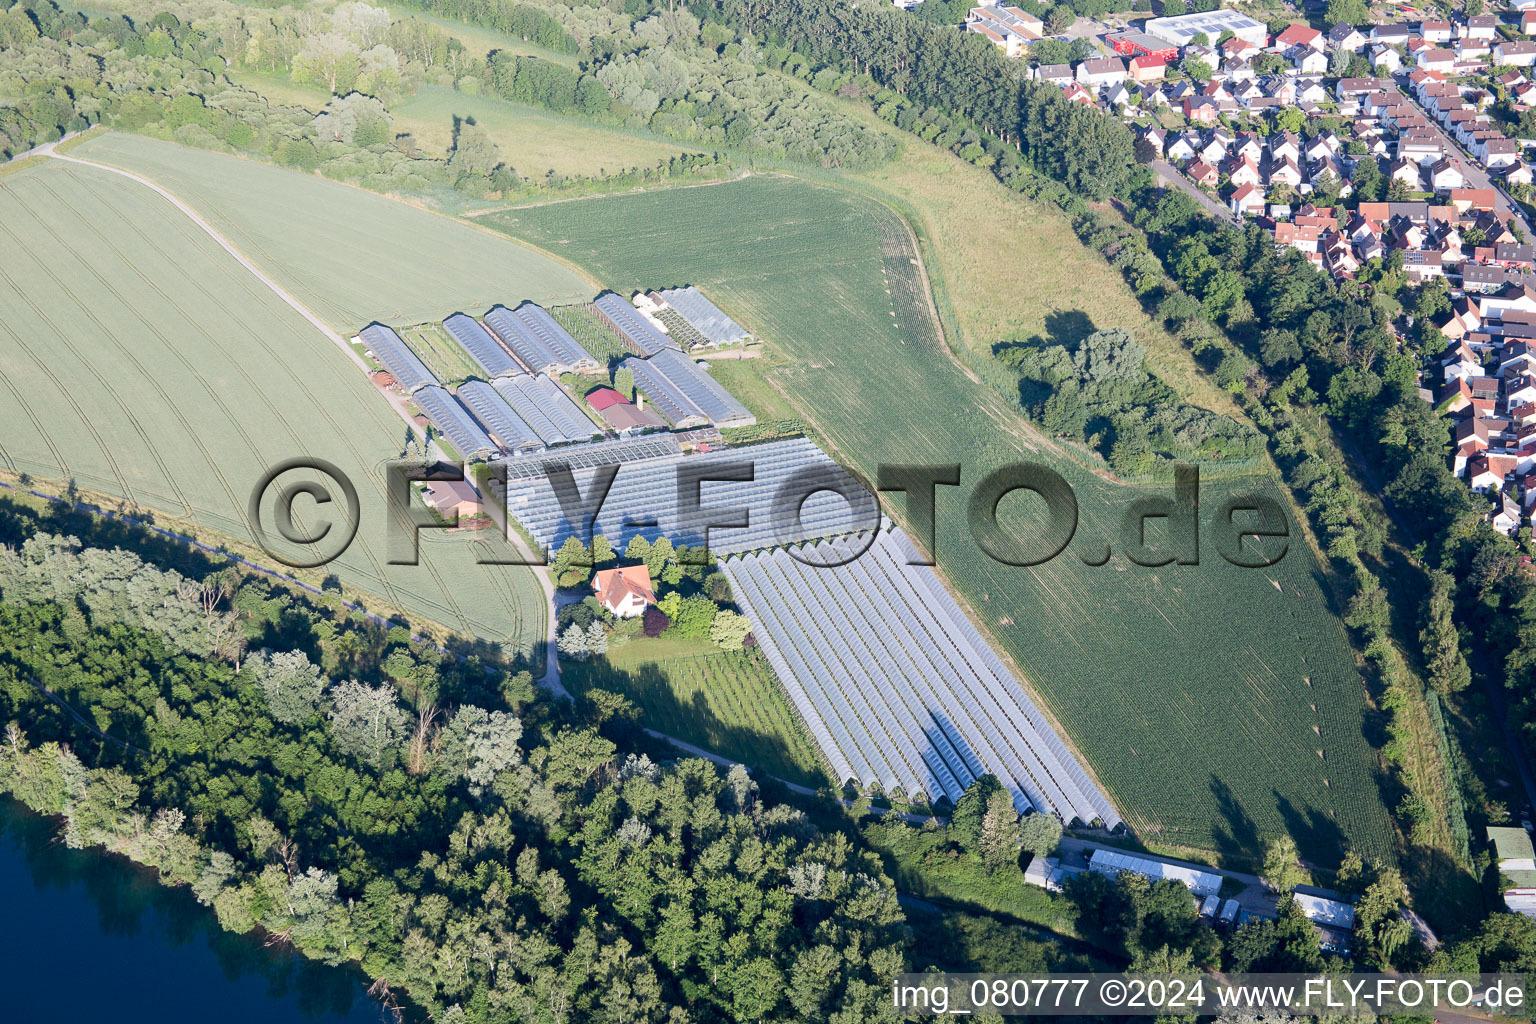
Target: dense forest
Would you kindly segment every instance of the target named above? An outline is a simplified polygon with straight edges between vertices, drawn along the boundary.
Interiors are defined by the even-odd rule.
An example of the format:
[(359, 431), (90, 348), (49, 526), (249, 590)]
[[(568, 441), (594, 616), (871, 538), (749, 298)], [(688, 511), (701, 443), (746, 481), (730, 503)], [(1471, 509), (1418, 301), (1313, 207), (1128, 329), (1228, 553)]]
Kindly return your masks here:
[[(97, 123), (167, 137), (188, 145), (258, 154), (283, 164), (387, 191), (415, 191), (442, 183), (477, 196), (514, 196), (542, 189), (594, 184), (583, 179), (529, 180), (472, 119), (458, 123), (449, 160), (423, 159), (412, 137), (394, 131), (388, 108), (429, 84), (498, 97), (616, 126), (645, 128), (699, 147), (722, 146), (765, 158), (832, 167), (872, 166), (891, 158), (896, 140), (861, 125), (803, 86), (758, 68), (759, 53), (709, 36), (686, 10), (665, 10), (642, 20), (593, 7), (543, 9), (525, 4), (418, 4), (437, 14), (468, 17), (560, 53), (581, 50), (590, 57), (578, 67), (498, 49), (478, 59), (451, 33), (418, 18), (393, 19), (386, 9), (348, 1), (329, 11), (268, 11), (215, 0), (209, 12), (185, 21), (159, 4), (125, 4), (133, 13), (90, 18), (47, 2), (0, 11), (0, 95), (23, 98), (0, 103), (0, 158)], [(275, 105), (225, 77), (236, 71), (282, 76), (324, 88), (337, 98), (319, 117), (297, 107)], [(669, 177), (719, 173), (722, 159), (698, 151), (651, 168), (612, 169), (597, 176), (610, 188)]]
[(725, 772), (700, 759), (663, 763), (619, 744), (634, 732), (620, 698), (574, 710), (536, 697), (528, 675), (485, 657), (453, 658), (333, 604), (328, 608), (225, 568), (195, 578), (148, 564), (136, 552), (92, 547), (39, 529), (33, 518), (5, 507), (7, 546), (0, 551), (0, 787), (39, 811), (62, 816), (70, 845), (101, 845), (154, 867), (168, 884), (186, 885), (233, 932), (259, 927), (317, 960), (358, 961), (378, 984), (449, 1020), (736, 1020), (881, 1019), (885, 980), (905, 963), (907, 931), (882, 863), (838, 833), (823, 833), (800, 810), (766, 800), (744, 768)]

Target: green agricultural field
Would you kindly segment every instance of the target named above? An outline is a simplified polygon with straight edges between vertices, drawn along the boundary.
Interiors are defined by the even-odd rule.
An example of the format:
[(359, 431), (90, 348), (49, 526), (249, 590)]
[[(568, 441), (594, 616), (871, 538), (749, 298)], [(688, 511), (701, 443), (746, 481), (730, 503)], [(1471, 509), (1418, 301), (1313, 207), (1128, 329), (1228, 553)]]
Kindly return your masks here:
[(758, 652), (723, 652), (707, 641), (676, 640), (665, 636), (657, 639), (638, 638), (611, 648), (603, 659), (562, 665), (562, 681), (575, 695), (595, 686), (623, 694), (633, 701), (653, 728), (800, 785), (817, 786), (828, 784), (818, 754), (806, 731), (799, 725), (766, 659)]
[(469, 118), (488, 131), (500, 148), (503, 158), (523, 177), (541, 181), (550, 171), (558, 175), (597, 176), (655, 164), (687, 151), (682, 146), (656, 138), (602, 128), (491, 97), (470, 95), (447, 87), (427, 87), (390, 110), (396, 132), (411, 132), (426, 156), (445, 156), (451, 148), (455, 119)]
[[(481, 219), (580, 263), (615, 291), (692, 282), (761, 338), (773, 354), (763, 371), (841, 459), (873, 477), (879, 463), (963, 463), (962, 487), (939, 489), (938, 566), (1042, 698), (1144, 842), (1210, 850), (1239, 860), (1252, 855), (1260, 840), (1290, 829), (1308, 859), (1332, 863), (1345, 843), (1389, 857), (1391, 829), (1377, 791), (1378, 760), (1366, 737), (1375, 733), (1351, 649), (1304, 540), (1293, 536), (1287, 557), (1269, 569), (1237, 569), (1218, 557), (1206, 534), (1199, 565), (1143, 568), (1118, 555), (1098, 568), (1083, 563), (1104, 542), (1118, 543), (1120, 518), (1140, 491), (1103, 480), (1032, 431), (1014, 403), (955, 363), (934, 325), (918, 258), (904, 224), (886, 207), (843, 189), (780, 176), (760, 176), (716, 186), (593, 199), (502, 212)], [(1076, 539), (1062, 556), (1031, 569), (991, 561), (970, 539), (964, 514), (971, 487), (994, 467), (1018, 461), (1045, 462), (1072, 483), (1080, 509)], [(1079, 251), (1045, 252), (1028, 235), (1010, 240), (1025, 251), (998, 254), (1004, 261), (1034, 260), (1031, 278), (993, 281), (996, 288), (1030, 288), (1071, 301)], [(1201, 496), (1206, 528), (1224, 490), (1280, 491), (1269, 476), (1207, 481)], [(1059, 308), (1046, 315), (1087, 316), (1103, 327), (1124, 295), (1110, 294), (1089, 308)], [(1029, 505), (1013, 496), (1000, 506), (1005, 525), (1022, 530)], [(1019, 322), (1020, 331), (1039, 331), (1042, 323)]]
[(482, 311), (500, 302), (512, 305), (526, 298), (547, 305), (587, 300), (596, 289), (575, 271), (505, 238), (417, 208), (338, 183), (239, 158), (132, 135), (108, 132), (73, 149), (71, 155), (130, 170), (148, 177), (192, 206), (259, 266), (337, 330), (346, 335), (375, 320), (393, 325), (431, 322), (454, 310)]
[(356, 542), (331, 568), (345, 583), (422, 619), (489, 640), (540, 641), (546, 617), (541, 589), (529, 568), (477, 566), (469, 541), (427, 534), (419, 567), (386, 565), (382, 464), (400, 450), (405, 426), (355, 363), (206, 236), (191, 220), (143, 185), (106, 171), (51, 161), (0, 180), (0, 424), (0, 467), (129, 499), (143, 508), (249, 543), (253, 538), (244, 513), (250, 493), (265, 469), (294, 455), (324, 458), (342, 469), (358, 487), (362, 519)]
[(624, 343), (618, 334), (600, 320), (587, 303), (551, 309), (551, 314), (587, 351), (600, 360), (606, 360), (611, 367), (634, 354)]
[[(440, 380), (446, 383), (462, 381), (471, 377), (481, 376), (482, 372), (460, 345), (440, 327), (434, 323), (402, 329), (400, 335)], [(470, 316), (478, 315), (479, 311), (471, 311)]]

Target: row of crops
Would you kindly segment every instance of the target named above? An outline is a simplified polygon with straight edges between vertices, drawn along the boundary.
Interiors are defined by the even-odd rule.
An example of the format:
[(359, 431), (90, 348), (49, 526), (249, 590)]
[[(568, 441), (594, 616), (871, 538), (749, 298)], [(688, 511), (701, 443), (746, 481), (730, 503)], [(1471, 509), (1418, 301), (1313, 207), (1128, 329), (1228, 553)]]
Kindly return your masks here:
[[(776, 683), (772, 669), (760, 652), (744, 651), (685, 655), (625, 666), (609, 658), (571, 664), (564, 669), (563, 681), (578, 695), (595, 686), (625, 695), (638, 707), (651, 727), (798, 784), (817, 787), (830, 783), (823, 762)], [(626, 651), (620, 647), (613, 655), (620, 658)]]
[(762, 646), (840, 779), (925, 801), (946, 799), (953, 804), (975, 778), (992, 773), (1011, 791), (1018, 810), (1056, 812), (1066, 821), (1119, 823), (1119, 816), (927, 567), (909, 565), (914, 553), (899, 530), (825, 541), (812, 546), (752, 553), (722, 563), (737, 598), (752, 618)]

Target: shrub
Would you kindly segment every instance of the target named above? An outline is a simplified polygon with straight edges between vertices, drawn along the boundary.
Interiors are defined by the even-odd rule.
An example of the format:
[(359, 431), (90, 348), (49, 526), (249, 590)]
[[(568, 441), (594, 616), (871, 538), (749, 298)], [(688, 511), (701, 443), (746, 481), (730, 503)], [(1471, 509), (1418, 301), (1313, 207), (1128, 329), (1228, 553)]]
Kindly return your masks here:
[(642, 617), (642, 631), (647, 638), (658, 638), (671, 624), (667, 615), (654, 605), (646, 608)]

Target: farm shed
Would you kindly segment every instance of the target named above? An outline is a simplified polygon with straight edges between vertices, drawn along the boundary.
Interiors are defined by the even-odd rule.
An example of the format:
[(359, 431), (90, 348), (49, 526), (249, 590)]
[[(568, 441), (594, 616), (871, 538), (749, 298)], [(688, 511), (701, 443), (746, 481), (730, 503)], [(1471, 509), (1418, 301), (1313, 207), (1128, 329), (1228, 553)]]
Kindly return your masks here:
[(530, 373), (581, 373), (597, 371), (601, 365), (579, 343), (542, 308), (532, 303), (524, 303), (515, 310), (509, 310), (504, 306), (496, 306), (484, 316), (484, 324), (517, 358)]
[(1293, 897), (1305, 916), (1313, 923), (1335, 931), (1349, 931), (1354, 927), (1355, 911), (1351, 904), (1297, 891)]
[(661, 332), (626, 300), (617, 294), (608, 293), (599, 297), (593, 304), (593, 309), (605, 323), (618, 333), (630, 349), (642, 357), (648, 357), (663, 349), (679, 347), (674, 341)]
[(523, 370), (502, 345), (474, 319), (462, 313), (456, 313), (443, 320), (443, 327), (465, 350), (488, 378), (519, 373)]
[(664, 349), (647, 359), (628, 358), (623, 365), (632, 369), (637, 388), (643, 392), (674, 427), (684, 429), (707, 422), (721, 428), (753, 425), (757, 420), (747, 409), (690, 358), (676, 349)]
[(456, 398), (440, 386), (434, 384), (420, 389), (412, 395), (429, 419), (465, 459), (481, 459), (496, 453), (499, 447)]
[(1067, 823), (1100, 821), (1113, 829), (1122, 819), (929, 567), (910, 564), (916, 552), (901, 532), (891, 526), (872, 537), (867, 532), (788, 548), (754, 551), (720, 562), (736, 597), (753, 622), (755, 636), (838, 778), (954, 802), (975, 779), (991, 773), (1003, 783), (1018, 810), (1056, 813)]
[(476, 418), (500, 443), (503, 450), (510, 452), (526, 452), (541, 450), (546, 445), (534, 430), (502, 397), (498, 390), (481, 381), (471, 381), (459, 386), (457, 396)]
[(688, 323), (711, 343), (717, 346), (743, 343), (751, 340), (752, 335), (727, 315), (693, 286), (683, 288), (663, 290), (660, 294), (667, 304), (685, 319)]
[(1220, 874), (1190, 865), (1173, 863), (1128, 853), (1104, 849), (1096, 849), (1090, 859), (1090, 870), (1112, 877), (1123, 871), (1131, 871), (1154, 881), (1172, 879), (1181, 882), (1194, 894), (1202, 897), (1218, 893), (1223, 880)]
[(492, 386), (547, 445), (586, 441), (601, 431), (548, 376), (521, 374), (493, 381)]
[(446, 517), (456, 516), (465, 517), (477, 515), (480, 510), (480, 495), (468, 480), (441, 480), (425, 482), (422, 492), (424, 503)]
[(365, 327), (358, 336), (369, 352), (392, 376), (402, 390), (409, 394), (429, 385), (438, 385), (438, 380), (422, 361), (406, 344), (392, 328), (376, 323)]
[(1062, 892), (1065, 880), (1082, 873), (1085, 869), (1078, 867), (1062, 866), (1058, 858), (1034, 856), (1024, 874), (1025, 882), (1047, 889), (1052, 892)]

